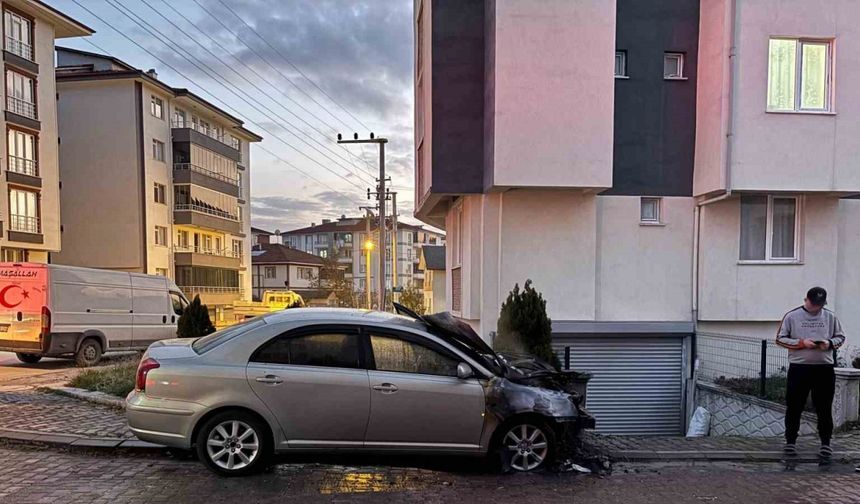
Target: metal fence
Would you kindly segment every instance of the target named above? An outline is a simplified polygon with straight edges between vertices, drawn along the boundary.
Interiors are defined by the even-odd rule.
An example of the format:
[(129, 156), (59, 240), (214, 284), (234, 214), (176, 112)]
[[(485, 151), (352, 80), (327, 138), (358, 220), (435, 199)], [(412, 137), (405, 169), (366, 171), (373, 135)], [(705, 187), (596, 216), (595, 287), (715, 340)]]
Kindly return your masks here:
[(706, 333), (698, 333), (696, 340), (699, 377), (709, 380), (716, 380), (720, 378), (751, 378), (759, 380), (759, 394), (764, 395), (767, 379), (777, 377), (785, 377), (788, 369), (788, 350), (775, 344), (775, 339), (756, 339), (733, 335)]

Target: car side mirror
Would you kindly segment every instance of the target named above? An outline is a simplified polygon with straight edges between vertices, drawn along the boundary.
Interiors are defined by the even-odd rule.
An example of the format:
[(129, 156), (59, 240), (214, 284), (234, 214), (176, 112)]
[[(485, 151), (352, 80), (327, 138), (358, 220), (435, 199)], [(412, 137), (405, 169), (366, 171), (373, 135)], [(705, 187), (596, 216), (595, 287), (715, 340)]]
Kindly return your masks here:
[(471, 366), (464, 362), (460, 362), (457, 367), (457, 377), (464, 380), (470, 378), (474, 376), (474, 372)]

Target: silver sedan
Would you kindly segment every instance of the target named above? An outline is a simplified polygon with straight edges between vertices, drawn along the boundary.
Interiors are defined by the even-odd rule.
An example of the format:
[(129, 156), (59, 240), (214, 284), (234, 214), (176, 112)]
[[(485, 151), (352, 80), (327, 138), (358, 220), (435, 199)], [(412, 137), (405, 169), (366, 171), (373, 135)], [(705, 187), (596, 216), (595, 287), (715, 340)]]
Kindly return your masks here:
[(385, 313), (358, 310), (310, 308), (271, 313), (195, 340), (178, 339), (155, 342), (145, 353), (138, 370), (136, 389), (127, 396), (127, 417), (130, 428), (140, 439), (176, 448), (196, 449), (199, 457), (211, 470), (224, 475), (248, 474), (263, 468), (275, 453), (306, 451), (361, 450), (384, 452), (475, 454), (498, 453), (505, 465), (520, 472), (539, 468), (552, 459), (562, 437), (594, 425), (594, 420), (580, 404), (580, 397), (565, 383), (564, 374), (535, 365), (515, 365), (492, 351), (467, 325), (446, 314), (412, 318)]

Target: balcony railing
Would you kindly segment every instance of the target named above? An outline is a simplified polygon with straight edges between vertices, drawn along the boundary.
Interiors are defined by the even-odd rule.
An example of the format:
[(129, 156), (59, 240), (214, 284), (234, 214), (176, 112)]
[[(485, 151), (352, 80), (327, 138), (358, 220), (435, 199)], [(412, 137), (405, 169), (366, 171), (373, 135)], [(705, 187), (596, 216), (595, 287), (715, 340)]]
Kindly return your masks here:
[(7, 96), (7, 111), (35, 120), (37, 119), (35, 104), (31, 103), (10, 95), (11, 96)]
[(230, 176), (189, 163), (174, 163), (174, 170), (189, 170), (198, 173), (238, 186), (238, 176)]
[(216, 140), (223, 144), (235, 149), (236, 148), (232, 143), (229, 138), (225, 138), (224, 134), (219, 132), (212, 128), (204, 127), (199, 124), (188, 120), (174, 119), (171, 123), (171, 128), (189, 128)]
[(37, 162), (34, 160), (11, 155), (8, 155), (8, 170), (17, 173), (37, 177), (39, 176), (37, 166)]
[(5, 50), (32, 62), (33, 60), (33, 53), (32, 46), (10, 36), (6, 36), (5, 41)]
[(32, 233), (36, 234), (40, 233), (40, 221), (38, 217), (19, 215), (13, 215), (10, 216), (9, 230), (14, 231)]
[(208, 214), (232, 221), (239, 222), (238, 217), (227, 212), (218, 209), (205, 207), (200, 205), (192, 204), (176, 204), (174, 208), (175, 211), (194, 211)]
[(209, 293), (241, 293), (242, 289), (238, 286), (234, 287), (226, 286), (189, 286), (179, 285), (178, 287), (184, 292)]
[(191, 253), (216, 256), (242, 259), (242, 253), (231, 249), (222, 249), (220, 250), (198, 246), (174, 246), (172, 251), (179, 253)]

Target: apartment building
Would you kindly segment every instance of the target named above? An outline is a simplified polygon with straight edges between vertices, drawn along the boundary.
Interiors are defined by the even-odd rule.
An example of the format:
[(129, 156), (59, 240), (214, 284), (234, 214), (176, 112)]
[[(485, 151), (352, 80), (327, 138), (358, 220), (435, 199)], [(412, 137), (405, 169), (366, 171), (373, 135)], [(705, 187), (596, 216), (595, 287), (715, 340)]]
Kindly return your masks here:
[(430, 246), (445, 245), (445, 234), (437, 231), (428, 229), (423, 226), (406, 225), (406, 230), (412, 230), (412, 249), (404, 251), (409, 259), (413, 261), (413, 267), (412, 283), (417, 288), (422, 290), (425, 286), (425, 270), (420, 267), (420, 259), (423, 247)]
[(810, 285), (823, 285), (848, 329), (860, 325), (860, 276), (852, 266), (860, 247), (860, 181), (854, 136), (860, 125), (860, 89), (850, 84), (859, 68), (852, 59), (860, 38), (855, 30), (836, 21), (860, 15), (860, 5), (850, 1), (656, 0), (486, 1), (415, 0), (415, 77), (416, 217), (447, 232), (447, 307), (491, 341), (502, 301), (513, 286), (530, 278), (546, 298), (559, 357), (568, 347), (573, 367), (595, 371), (588, 399), (603, 432), (677, 435), (689, 412), (689, 380), (695, 356), (693, 338), (711, 334), (772, 338), (784, 311), (799, 305)]
[(260, 301), (265, 290), (291, 290), (301, 295), (307, 305), (316, 306), (327, 306), (334, 301), (334, 295), (330, 290), (320, 289), (320, 283), (321, 271), (325, 265), (324, 259), (316, 255), (311, 254), (277, 243), (261, 243), (252, 248), (252, 272), (253, 300)]
[[(376, 220), (342, 215), (338, 220), (323, 219), (321, 224), (311, 223), (311, 226), (281, 233), (283, 243), (289, 247), (322, 257), (335, 257), (345, 268), (345, 278), (352, 279), (356, 290), (362, 292), (367, 289), (366, 246), (369, 240), (373, 245), (371, 250), (370, 289), (375, 290), (378, 267), (379, 240)], [(415, 240), (420, 227), (399, 223), (397, 234), (396, 249), (397, 253), (396, 268), (397, 287), (406, 287), (415, 282), (415, 264), (417, 260)], [(386, 285), (390, 288), (392, 284), (391, 246), (394, 242), (390, 228), (387, 236), (385, 249), (386, 257)], [(429, 236), (421, 235), (422, 239), (429, 239)]]
[(188, 296), (199, 295), (216, 315), (216, 322), (230, 318), (223, 315), (237, 299), (251, 299), (250, 252), (251, 245), (249, 144), (262, 138), (244, 127), (241, 121), (186, 89), (175, 88), (159, 80), (155, 70), (143, 71), (113, 57), (67, 48), (57, 48), (57, 89), (61, 157), (63, 250), (52, 258), (56, 263), (166, 275), (174, 279)]
[(60, 177), (58, 165), (58, 134), (54, 71), (54, 39), (92, 35), (92, 29), (39, 1), (31, 0), (10, 0), (1, 2), (3, 14), (3, 56), (5, 75), (4, 126), (7, 142), (1, 145), (5, 176), (0, 183), (0, 200), (4, 209), (0, 214), (0, 261), (48, 262), (50, 254), (61, 249), (60, 222)]

